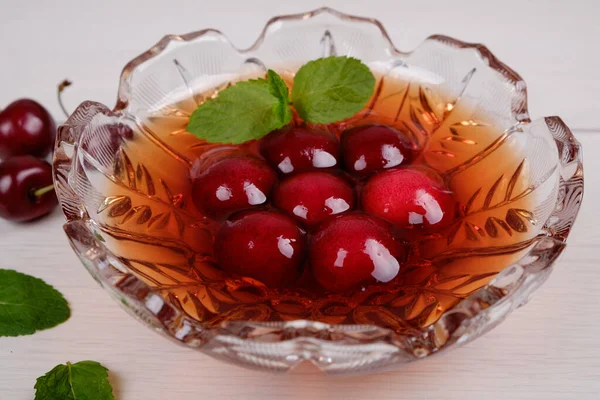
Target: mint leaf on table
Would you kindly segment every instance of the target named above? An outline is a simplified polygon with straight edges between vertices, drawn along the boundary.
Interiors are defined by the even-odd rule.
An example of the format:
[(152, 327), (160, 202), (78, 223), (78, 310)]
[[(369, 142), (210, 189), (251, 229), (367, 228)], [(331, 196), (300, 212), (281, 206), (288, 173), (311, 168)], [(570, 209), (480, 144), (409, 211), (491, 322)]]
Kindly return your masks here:
[(264, 79), (256, 79), (237, 83), (219, 93), (217, 97), (206, 101), (193, 112), (187, 127), (187, 131), (210, 143), (226, 143), (239, 144), (251, 140), (260, 138), (273, 130), (280, 128), (289, 123), (292, 117), (291, 112), (282, 112), (282, 101), (280, 83), (276, 81), (270, 83)]
[(292, 92), (292, 100), (295, 108), (301, 118), (314, 123), (330, 123), (340, 121), (350, 117), (363, 109), (373, 92), (375, 84), (375, 78), (367, 66), (357, 59), (346, 57), (328, 57), (311, 61), (300, 68), (295, 76)]
[(11, 270), (0, 269), (0, 336), (15, 336), (32, 334), (36, 331), (53, 327), (67, 320), (70, 315), (70, 310), (67, 302), (57, 290), (40, 279)]
[(34, 387), (36, 391), (34, 400), (115, 400), (112, 392), (112, 388), (108, 380), (108, 369), (103, 366), (99, 363), (94, 361), (82, 361), (74, 364), (68, 363), (58, 365), (43, 376), (38, 378)]

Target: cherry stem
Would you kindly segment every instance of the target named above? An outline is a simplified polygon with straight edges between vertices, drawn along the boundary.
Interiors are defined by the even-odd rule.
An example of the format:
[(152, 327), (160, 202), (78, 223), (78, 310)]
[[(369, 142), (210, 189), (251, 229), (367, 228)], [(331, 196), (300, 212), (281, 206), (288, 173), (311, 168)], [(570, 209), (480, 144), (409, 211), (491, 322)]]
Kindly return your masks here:
[(33, 194), (35, 198), (38, 198), (49, 192), (53, 191), (54, 189), (54, 185), (49, 185), (35, 190), (34, 192), (33, 190)]
[(66, 109), (62, 100), (62, 94), (65, 89), (70, 86), (71, 86), (72, 82), (66, 79), (59, 83), (57, 93), (58, 102), (61, 109), (67, 118), (71, 115), (70, 114)]

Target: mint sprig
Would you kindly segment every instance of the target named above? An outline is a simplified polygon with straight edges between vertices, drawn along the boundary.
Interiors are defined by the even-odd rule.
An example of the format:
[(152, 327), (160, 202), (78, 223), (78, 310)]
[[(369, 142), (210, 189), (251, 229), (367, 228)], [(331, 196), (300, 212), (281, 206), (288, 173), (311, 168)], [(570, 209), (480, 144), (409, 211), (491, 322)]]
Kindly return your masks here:
[(357, 59), (343, 56), (339, 57), (332, 56), (311, 61), (300, 68), (296, 74), (290, 100), (288, 87), (282, 78), (273, 70), (268, 70), (267, 79), (255, 79), (238, 83), (220, 92), (216, 97), (201, 104), (192, 114), (186, 130), (209, 143), (229, 143), (238, 144), (263, 137), (273, 130), (283, 127), (291, 121), (293, 114), (290, 106), (294, 107), (301, 118), (307, 122), (316, 123), (332, 123), (351, 117), (364, 107), (374, 91), (375, 79), (368, 67)]
[(36, 383), (34, 387), (36, 391), (34, 400), (114, 400), (111, 383), (108, 380), (108, 370), (98, 362), (92, 361), (82, 361), (74, 364), (68, 363), (58, 365), (43, 376), (37, 378)]
[(270, 71), (268, 80), (262, 79), (256, 79), (240, 82), (224, 90), (215, 98), (207, 101), (199, 106), (192, 114), (187, 127), (188, 131), (205, 140), (212, 143), (230, 143), (237, 144), (262, 137), (271, 131), (282, 127), (291, 121), (292, 114), (289, 110), (287, 94), (281, 87), (286, 85), (275, 72)]
[(312, 61), (301, 67), (295, 75), (292, 93), (293, 104), (300, 117), (306, 121), (323, 124), (336, 122), (351, 117), (363, 108), (374, 91), (375, 79), (368, 67), (357, 59), (346, 57), (329, 57)]
[(67, 301), (57, 290), (40, 279), (11, 270), (0, 269), (0, 336), (15, 336), (32, 334), (36, 331), (53, 327), (63, 322), (69, 318), (70, 312)]
[(292, 118), (292, 112), (289, 106), (290, 103), (289, 92), (288, 88), (285, 82), (276, 72), (272, 70), (268, 70), (267, 76), (267, 80), (269, 87), (270, 93), (274, 96), (279, 100), (278, 104), (276, 108), (276, 113), (278, 113), (281, 120), (287, 124)]

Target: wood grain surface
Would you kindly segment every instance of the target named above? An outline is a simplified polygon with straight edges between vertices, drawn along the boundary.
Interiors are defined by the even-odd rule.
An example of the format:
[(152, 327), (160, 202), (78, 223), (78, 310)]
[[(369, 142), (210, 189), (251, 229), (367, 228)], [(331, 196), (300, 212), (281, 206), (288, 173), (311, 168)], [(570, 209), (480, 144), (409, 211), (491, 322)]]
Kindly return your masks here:
[[(352, 13), (380, 18), (399, 48), (410, 49), (432, 33), (444, 33), (464, 40), (483, 42), (502, 60), (519, 72), (528, 83), (531, 116), (560, 115), (575, 131), (585, 150), (585, 200), (567, 248), (550, 279), (527, 304), (491, 333), (462, 348), (394, 371), (359, 377), (326, 377), (307, 364), (287, 375), (270, 375), (228, 365), (167, 341), (127, 315), (90, 277), (69, 247), (61, 226), (64, 221), (59, 211), (33, 224), (14, 224), (0, 221), (0, 268), (10, 268), (42, 278), (64, 293), (72, 307), (72, 318), (61, 326), (26, 337), (0, 339), (0, 400), (32, 400), (34, 380), (60, 362), (94, 359), (109, 367), (117, 400), (268, 399), (414, 399), (559, 400), (600, 399), (600, 254), (600, 217), (596, 207), (600, 202), (600, 150), (600, 54), (597, 43), (600, 38), (600, 3), (592, 1), (410, 1), (329, 1), (327, 5)], [(68, 77), (76, 83), (64, 96), (68, 107), (73, 108), (82, 100), (91, 99), (114, 105), (119, 71), (127, 61), (150, 46), (165, 33), (182, 33), (207, 27), (221, 29), (239, 48), (250, 45), (270, 15), (304, 11), (323, 5), (311, 0), (291, 4), (284, 1), (142, 1), (124, 0), (82, 1), (0, 0), (0, 107), (19, 97), (33, 97), (47, 105), (58, 119), (62, 118), (54, 96), (57, 82)]]

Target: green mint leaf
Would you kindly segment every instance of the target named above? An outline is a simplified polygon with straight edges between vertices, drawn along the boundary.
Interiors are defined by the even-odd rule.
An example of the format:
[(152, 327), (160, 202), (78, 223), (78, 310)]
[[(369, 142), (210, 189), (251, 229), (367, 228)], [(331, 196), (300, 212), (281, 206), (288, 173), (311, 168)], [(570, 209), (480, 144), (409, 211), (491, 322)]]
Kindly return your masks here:
[(99, 363), (94, 361), (82, 361), (74, 364), (68, 363), (58, 365), (43, 376), (38, 378), (34, 387), (36, 391), (34, 400), (115, 400), (112, 392), (112, 388), (108, 380), (108, 370)]
[(67, 302), (61, 294), (51, 286), (40, 279), (11, 270), (0, 269), (0, 336), (15, 336), (32, 334), (36, 331), (53, 327), (67, 320), (71, 314)]
[(269, 69), (267, 75), (267, 81), (269, 85), (270, 93), (279, 99), (279, 104), (276, 111), (279, 115), (282, 120), (287, 121), (286, 124), (292, 119), (292, 111), (289, 105), (290, 105), (289, 91), (287, 86), (284, 80), (273, 70)]
[(332, 56), (311, 61), (300, 68), (295, 76), (292, 92), (292, 102), (300, 117), (306, 121), (317, 123), (330, 123), (340, 121), (350, 117), (363, 109), (373, 92), (375, 84), (375, 78), (367, 66), (357, 59), (343, 56), (339, 57)]
[[(255, 139), (259, 139), (273, 130), (278, 129), (289, 123), (292, 117), (291, 113), (281, 111), (281, 88), (274, 78), (272, 85), (266, 79), (256, 79), (238, 83), (220, 92), (218, 96), (203, 103), (193, 112), (187, 127), (187, 131), (204, 140), (211, 143), (227, 143), (238, 144)], [(279, 93), (276, 97), (273, 92)]]

